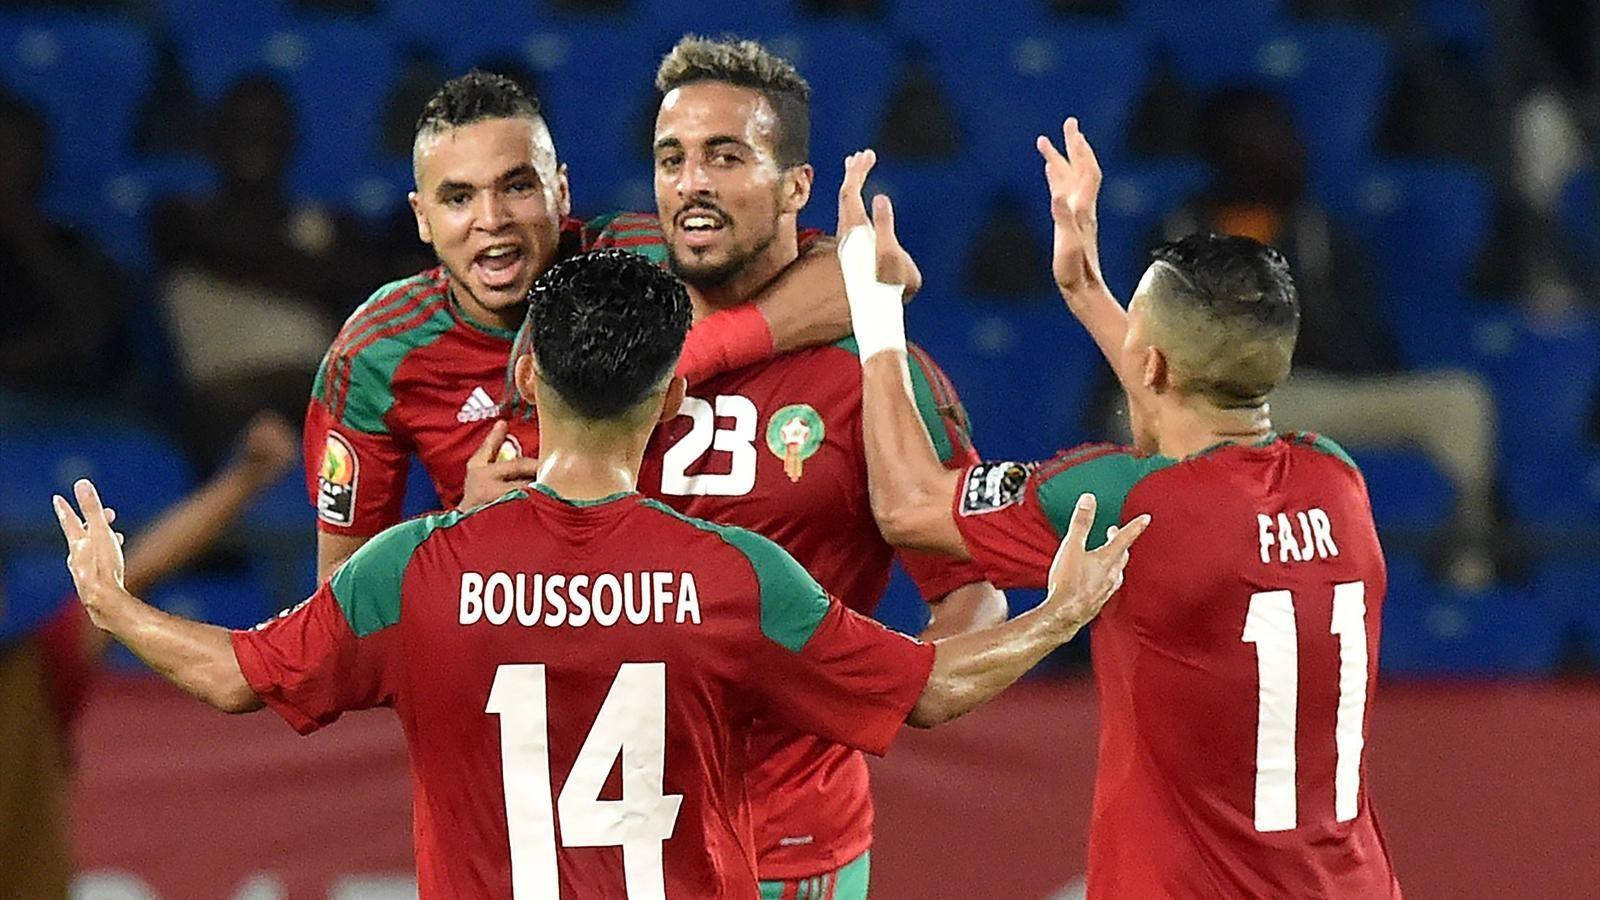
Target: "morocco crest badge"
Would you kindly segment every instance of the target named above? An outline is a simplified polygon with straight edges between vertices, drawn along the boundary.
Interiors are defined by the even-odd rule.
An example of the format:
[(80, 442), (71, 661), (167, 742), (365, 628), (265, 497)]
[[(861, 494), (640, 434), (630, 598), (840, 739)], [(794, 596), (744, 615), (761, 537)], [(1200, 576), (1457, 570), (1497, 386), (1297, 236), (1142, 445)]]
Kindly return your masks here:
[(784, 470), (791, 482), (796, 482), (803, 476), (803, 463), (817, 452), (825, 436), (825, 427), (822, 419), (815, 409), (806, 404), (793, 404), (778, 410), (769, 421), (766, 432), (767, 445), (773, 454), (784, 460)]

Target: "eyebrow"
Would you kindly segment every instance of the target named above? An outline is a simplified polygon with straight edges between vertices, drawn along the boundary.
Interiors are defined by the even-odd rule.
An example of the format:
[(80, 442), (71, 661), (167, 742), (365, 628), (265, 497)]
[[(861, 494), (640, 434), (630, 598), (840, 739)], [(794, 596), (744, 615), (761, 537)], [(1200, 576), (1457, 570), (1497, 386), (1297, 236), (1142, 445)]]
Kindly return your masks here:
[[(538, 170), (530, 164), (525, 164), (512, 167), (501, 174), (494, 180), (494, 184), (501, 184), (517, 178), (532, 175), (536, 181), (540, 180)], [(454, 181), (446, 181), (440, 183), (435, 192), (436, 196), (440, 196), (459, 191), (470, 191), (475, 190), (476, 186), (468, 182)]]
[[(750, 146), (742, 139), (732, 135), (714, 135), (704, 142), (707, 147), (713, 148), (729, 144), (745, 147)], [(683, 149), (683, 144), (678, 138), (669, 136), (656, 141), (654, 145), (655, 150), (668, 149)]]

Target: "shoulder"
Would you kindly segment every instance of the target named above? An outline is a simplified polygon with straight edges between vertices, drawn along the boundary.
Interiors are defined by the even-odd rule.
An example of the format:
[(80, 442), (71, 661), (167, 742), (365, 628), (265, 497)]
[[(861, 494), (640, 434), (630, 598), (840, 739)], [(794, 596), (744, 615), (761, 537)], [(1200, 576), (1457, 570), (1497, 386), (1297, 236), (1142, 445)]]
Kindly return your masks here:
[(657, 501), (645, 499), (642, 504), (685, 525), (713, 536), (749, 565), (759, 593), (761, 630), (769, 638), (795, 651), (805, 644), (827, 610), (828, 602), (826, 591), (788, 552), (771, 540), (747, 529), (714, 523), (682, 515)]
[[(933, 442), (939, 458), (943, 461), (951, 460), (958, 452), (970, 450), (970, 420), (953, 383), (927, 352), (914, 342), (907, 342), (908, 365), (915, 403)], [(848, 336), (827, 346), (832, 350), (845, 352), (859, 359), (859, 346), (853, 336)], [(850, 377), (860, 378), (853, 370)]]
[[(1087, 492), (1095, 495), (1097, 502), (1096, 526), (1103, 517), (1110, 522), (1120, 521), (1122, 507), (1131, 491), (1148, 477), (1179, 464), (1178, 460), (1166, 456), (1141, 454), (1128, 447), (1109, 443), (1090, 443), (1063, 451), (1048, 461), (1038, 464), (1029, 477), (1042, 509), (1059, 531), (1064, 532), (1080, 494)], [(1095, 534), (1101, 533), (1104, 528), (1097, 528)]]
[(1290, 432), (1282, 435), (1283, 439), (1295, 445), (1306, 447), (1339, 461), (1353, 471), (1359, 473), (1359, 468), (1348, 452), (1340, 445), (1331, 439), (1321, 434), (1305, 432)]
[(355, 633), (363, 636), (399, 622), (401, 587), (419, 549), (437, 536), (493, 509), (501, 508), (510, 501), (527, 497), (522, 491), (513, 491), (486, 505), (465, 511), (453, 511), (411, 519), (387, 528), (361, 546), (331, 577), (329, 587)]
[(614, 248), (625, 249), (658, 264), (665, 265), (668, 259), (664, 234), (658, 218), (654, 214), (618, 211), (596, 217), (584, 223), (583, 250)]
[(434, 340), (450, 328), (448, 283), (439, 267), (382, 286), (354, 311), (341, 328), (320, 365), (313, 392), (345, 425), (373, 434), (387, 430), (382, 418), (393, 402), (391, 382), (396, 368), (409, 352)]

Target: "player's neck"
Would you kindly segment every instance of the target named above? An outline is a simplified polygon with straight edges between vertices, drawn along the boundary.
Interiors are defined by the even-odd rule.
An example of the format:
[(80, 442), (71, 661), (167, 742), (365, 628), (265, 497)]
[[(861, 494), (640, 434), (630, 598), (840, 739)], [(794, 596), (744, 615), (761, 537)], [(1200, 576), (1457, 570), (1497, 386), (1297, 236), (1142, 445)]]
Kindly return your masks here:
[(1253, 444), (1266, 439), (1273, 431), (1267, 406), (1242, 409), (1219, 409), (1196, 398), (1173, 402), (1163, 414), (1158, 439), (1160, 455), (1182, 459), (1220, 444), (1231, 443)]
[(766, 249), (726, 281), (713, 285), (686, 283), (692, 304), (693, 320), (697, 322), (717, 311), (740, 305), (753, 299), (798, 258), (798, 245), (792, 221), (778, 225), (778, 235)]
[(596, 500), (635, 490), (648, 435), (625, 432), (614, 426), (595, 426), (583, 421), (551, 421), (553, 417), (541, 416), (539, 424), (540, 455), (541, 461), (537, 481), (565, 499), (575, 501)]
[(503, 309), (492, 309), (482, 304), (467, 291), (452, 285), (450, 293), (460, 314), (481, 328), (516, 331), (520, 327), (526, 314), (526, 306), (522, 303)]

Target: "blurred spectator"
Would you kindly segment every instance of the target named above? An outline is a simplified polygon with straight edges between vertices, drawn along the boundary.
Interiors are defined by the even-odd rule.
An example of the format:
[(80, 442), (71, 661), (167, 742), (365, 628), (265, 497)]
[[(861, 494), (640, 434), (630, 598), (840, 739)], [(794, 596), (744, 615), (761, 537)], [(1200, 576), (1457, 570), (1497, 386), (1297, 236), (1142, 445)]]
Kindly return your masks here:
[(219, 461), (232, 437), (256, 410), (267, 407), (297, 419), (309, 393), (316, 364), (342, 318), (361, 301), (372, 284), (388, 280), (394, 270), (346, 218), (289, 197), (285, 182), (295, 138), (295, 123), (288, 99), (276, 83), (262, 76), (238, 82), (223, 98), (212, 140), (213, 157), (223, 180), (216, 195), (200, 199), (168, 202), (155, 213), (153, 243), (161, 270), (158, 292), (163, 318), (172, 337), (187, 394), (185, 431), (199, 463), (206, 468)]
[(628, 12), (631, 0), (548, 0), (552, 9), (558, 13), (577, 16), (600, 15), (620, 15)]
[(379, 156), (410, 161), (416, 131), (417, 111), (423, 108), (441, 84), (449, 77), (434, 50), (426, 46), (410, 45), (403, 52), (403, 68), (400, 76), (390, 89), (385, 99), (381, 118)]
[[(73, 729), (90, 690), (99, 658), (108, 643), (105, 634), (92, 626), (76, 598), (66, 598), (60, 611), (32, 634), (0, 648), (0, 874), (0, 897), (39, 900), (68, 898), (71, 867), (66, 824), (66, 801)], [(276, 481), (296, 463), (299, 449), (295, 429), (284, 419), (268, 414), (254, 418), (242, 438), (237, 457), (205, 485), (173, 505), (127, 543), (123, 584), (137, 596), (182, 569), (224, 533), (258, 491)], [(0, 586), (0, 616), (4, 609), (4, 593)]]
[(1483, 123), (1493, 120), (1490, 88), (1475, 65), (1462, 51), (1439, 46), (1415, 45), (1407, 49), (1377, 137), (1378, 147), (1385, 155), (1444, 157), (1467, 163), (1484, 163), (1486, 140), (1502, 140), (1500, 134), (1486, 134)]
[(1322, 431), (1350, 446), (1412, 446), (1429, 455), (1456, 486), (1459, 503), (1445, 574), (1461, 584), (1482, 584), (1494, 575), (1489, 543), (1494, 529), (1493, 477), (1496, 467), (1496, 417), (1492, 396), (1477, 375), (1458, 371), (1405, 372), (1393, 337), (1384, 323), (1366, 261), (1357, 244), (1307, 195), (1305, 148), (1287, 109), (1275, 95), (1252, 88), (1225, 89), (1208, 102), (1199, 119), (1205, 126), (1197, 141), (1217, 180), (1163, 223), (1164, 238), (1173, 239), (1200, 229), (1251, 237), (1278, 248), (1288, 258), (1298, 286), (1302, 320), (1291, 380), (1273, 394), (1273, 424), (1283, 429)]
[(1134, 110), (1128, 129), (1127, 144), (1134, 153), (1145, 156), (1164, 156), (1187, 155), (1195, 152), (1191, 138), (1200, 131), (1195, 124), (1198, 103), (1186, 87), (1173, 62), (1166, 54), (1160, 54), (1156, 59), (1151, 80)]
[(865, 18), (875, 18), (882, 15), (882, 3), (878, 0), (801, 0), (801, 9), (808, 15), (834, 16), (843, 15)]
[(134, 123), (134, 147), (142, 155), (175, 154), (197, 154), (203, 152), (205, 145), (204, 117), (182, 65), (175, 44), (164, 39), (157, 44), (153, 87), (140, 106)]
[(904, 64), (887, 103), (882, 125), (873, 144), (880, 152), (902, 160), (923, 161), (947, 160), (956, 156), (960, 148), (960, 137), (952, 108), (927, 60), (928, 54), (918, 48), (912, 48), (902, 56)]
[(103, 394), (114, 391), (125, 368), (116, 338), (127, 309), (132, 281), (78, 233), (52, 220), (42, 207), (42, 191), (49, 168), (49, 135), (47, 121), (35, 110), (15, 98), (0, 94), (0, 192), (6, 199), (0, 206), (0, 317), (6, 324), (0, 335), (0, 387)]
[(967, 258), (964, 279), (966, 291), (975, 296), (1019, 297), (1048, 294), (1050, 287), (1048, 250), (1043, 243), (1037, 229), (1031, 226), (1022, 200), (1012, 192), (1005, 191), (996, 195), (990, 203), (983, 225)]
[(1076, 15), (1117, 16), (1123, 12), (1123, 3), (1119, 0), (1050, 0), (1050, 8), (1053, 13), (1060, 15)]

